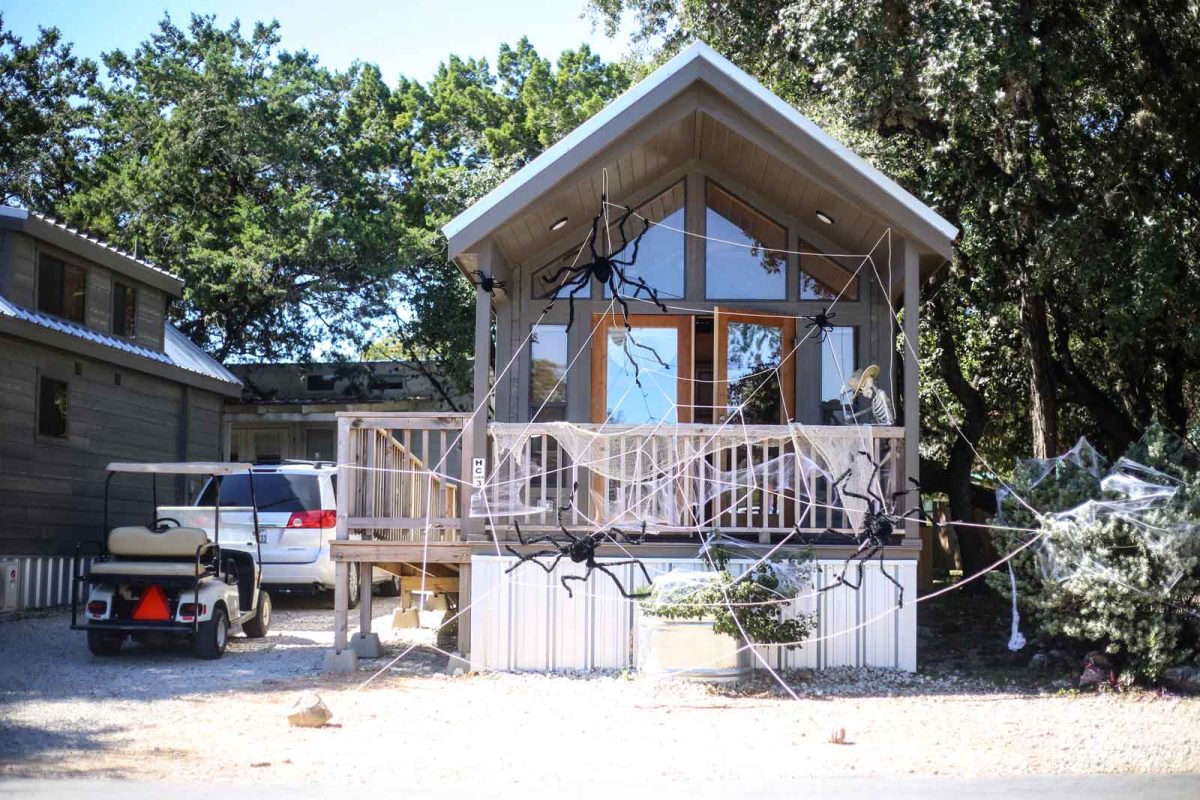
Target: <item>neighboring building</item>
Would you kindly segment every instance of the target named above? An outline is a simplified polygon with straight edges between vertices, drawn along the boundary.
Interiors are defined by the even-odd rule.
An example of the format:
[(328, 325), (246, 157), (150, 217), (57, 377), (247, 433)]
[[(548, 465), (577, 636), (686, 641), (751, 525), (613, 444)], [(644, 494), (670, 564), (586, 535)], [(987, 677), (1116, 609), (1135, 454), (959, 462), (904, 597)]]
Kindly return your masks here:
[(369, 362), (235, 364), (229, 369), (245, 383), (242, 398), (225, 404), (223, 454), (228, 460), (273, 461), (285, 459), (336, 460), (336, 413), (340, 411), (440, 411), (469, 408), (472, 396), (456, 392), (449, 386), (444, 387), (453, 402), (412, 362), (381, 361)]
[[(0, 207), (0, 427), (0, 562), (18, 557), (23, 604), (28, 608), (62, 601), (68, 596), (67, 563), (77, 544), (101, 536), (105, 466), (112, 461), (214, 460), (220, 457), (222, 402), (241, 393), (240, 381), (165, 320), (169, 303), (182, 295), (183, 281), (173, 274), (36, 212)], [(150, 490), (132, 479), (115, 494), (114, 522), (125, 516), (142, 522), (150, 506)], [(175, 483), (158, 487), (160, 504), (180, 499), (191, 487)]]

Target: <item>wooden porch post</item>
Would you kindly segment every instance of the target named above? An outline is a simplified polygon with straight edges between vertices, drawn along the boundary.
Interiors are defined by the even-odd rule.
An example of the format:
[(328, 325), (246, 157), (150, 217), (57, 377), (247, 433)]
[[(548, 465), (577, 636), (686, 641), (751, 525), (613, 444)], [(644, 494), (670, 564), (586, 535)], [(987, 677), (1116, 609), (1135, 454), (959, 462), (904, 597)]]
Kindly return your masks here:
[[(905, 440), (905, 474), (907, 479), (919, 480), (919, 438), (920, 420), (919, 397), (919, 307), (920, 272), (917, 250), (911, 242), (902, 240), (902, 262), (904, 274), (904, 418)], [(905, 527), (907, 537), (919, 537), (919, 520), (908, 520)]]
[[(353, 491), (354, 470), (348, 469), (346, 465), (351, 464), (351, 448), (349, 439), (351, 434), (350, 418), (338, 415), (338, 490), (336, 498), (337, 511), (336, 518), (336, 540), (341, 541), (348, 540), (347, 518), (349, 506), (348, 498)], [(349, 563), (342, 561), (335, 563), (335, 653), (340, 653), (347, 649), (348, 630)]]

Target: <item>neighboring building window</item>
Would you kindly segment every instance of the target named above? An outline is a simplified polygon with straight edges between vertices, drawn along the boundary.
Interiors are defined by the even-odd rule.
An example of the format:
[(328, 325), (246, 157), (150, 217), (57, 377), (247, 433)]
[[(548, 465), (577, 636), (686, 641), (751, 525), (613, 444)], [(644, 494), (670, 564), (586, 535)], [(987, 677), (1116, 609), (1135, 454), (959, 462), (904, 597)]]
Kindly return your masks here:
[(333, 429), (321, 428), (316, 428), (307, 430), (307, 459), (315, 461), (321, 460), (328, 461), (336, 461), (335, 451), (336, 447), (336, 433)]
[(43, 376), (39, 379), (37, 432), (43, 436), (61, 438), (65, 438), (67, 434), (68, 408), (68, 383)]
[[(531, 295), (533, 299), (549, 299), (560, 293), (558, 289), (568, 277), (568, 273), (558, 274), (562, 268), (583, 265), (590, 261), (590, 250), (585, 246), (582, 252), (576, 247), (563, 254), (536, 272), (531, 277)], [(591, 297), (591, 287), (590, 282), (577, 290), (573, 295), (578, 299), (587, 299)], [(574, 291), (570, 286), (561, 292), (561, 296), (566, 297)]]
[[(635, 264), (622, 268), (628, 279), (642, 278), (662, 298), (683, 299), (685, 289), (685, 183), (681, 181), (637, 208), (624, 227), (630, 245), (616, 257), (627, 261), (633, 257), (632, 239), (650, 222), (640, 241)], [(613, 248), (620, 248), (622, 240), (616, 224), (623, 212), (620, 208), (609, 208), (611, 226), (608, 236), (596, 245), (599, 253), (607, 253), (610, 240)], [(621, 287), (621, 294), (631, 297), (645, 297), (645, 291), (628, 287)], [(606, 287), (603, 294), (607, 299), (612, 294)], [(584, 255), (590, 259), (590, 250), (585, 250)]]
[(136, 316), (136, 290), (119, 282), (114, 282), (113, 287), (112, 334), (127, 337), (135, 336)]
[(37, 304), (38, 310), (77, 322), (84, 323), (86, 304), (86, 270), (73, 265), (65, 264), (62, 260), (44, 253), (39, 253)]
[(857, 368), (857, 328), (850, 326), (835, 327), (827, 334), (825, 342), (821, 344), (821, 395), (823, 424), (828, 424), (834, 421), (831, 415), (842, 410), (842, 404), (850, 402), (849, 397), (842, 394), (846, 381)]
[(531, 360), (530, 375), (530, 417), (535, 421), (566, 421), (568, 342), (566, 325), (534, 325), (530, 347)]
[(336, 376), (324, 374), (318, 375), (315, 374), (306, 376), (306, 388), (310, 391), (333, 391), (336, 387)]
[(746, 299), (785, 300), (787, 295), (786, 254), (786, 229), (709, 180), (706, 186), (706, 296), (710, 299)]
[(852, 267), (843, 260), (819, 254), (802, 252), (806, 249), (802, 243), (800, 260), (799, 300), (857, 300), (859, 296), (859, 279), (855, 273), (858, 263)]

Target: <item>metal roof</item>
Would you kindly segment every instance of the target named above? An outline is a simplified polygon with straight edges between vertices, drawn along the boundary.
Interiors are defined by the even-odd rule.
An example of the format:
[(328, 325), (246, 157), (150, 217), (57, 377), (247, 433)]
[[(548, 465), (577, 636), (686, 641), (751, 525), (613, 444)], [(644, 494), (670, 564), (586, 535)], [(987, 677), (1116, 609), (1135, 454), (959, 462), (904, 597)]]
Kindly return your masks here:
[(217, 361), (205, 353), (170, 323), (165, 324), (165, 345), (163, 353), (124, 339), (91, 329), (85, 326), (17, 305), (7, 298), (0, 296), (0, 316), (7, 316), (24, 322), (147, 359), (162, 364), (179, 368), (220, 381), (241, 386), (241, 381)]
[(604, 149), (698, 80), (716, 89), (762, 125), (787, 140), (796, 151), (813, 162), (825, 164), (858, 200), (896, 223), (932, 251), (948, 258), (959, 230), (955, 226), (831, 136), (744, 71), (701, 41), (690, 45), (445, 225), (442, 231), (450, 241), (450, 257), (454, 258), (479, 242)]

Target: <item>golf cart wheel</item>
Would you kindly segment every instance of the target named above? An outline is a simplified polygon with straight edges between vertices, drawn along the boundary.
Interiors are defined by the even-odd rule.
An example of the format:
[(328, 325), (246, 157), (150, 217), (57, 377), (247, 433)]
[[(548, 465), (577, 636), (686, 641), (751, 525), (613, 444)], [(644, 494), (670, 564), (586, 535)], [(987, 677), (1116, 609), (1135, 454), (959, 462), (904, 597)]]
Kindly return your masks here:
[(378, 594), (382, 597), (399, 597), (401, 590), (401, 581), (399, 576), (389, 575), (388, 579), (378, 585)]
[(258, 606), (255, 616), (250, 620), (243, 624), (243, 632), (249, 638), (261, 638), (266, 636), (269, 630), (272, 607), (270, 595), (260, 588)]
[(93, 655), (105, 657), (116, 656), (122, 647), (124, 636), (118, 633), (88, 630), (87, 635), (88, 648)]
[(227, 612), (221, 604), (214, 608), (211, 620), (200, 623), (197, 631), (193, 638), (193, 652), (199, 658), (212, 660), (220, 658), (225, 651), (228, 641), (228, 632), (229, 626)]

